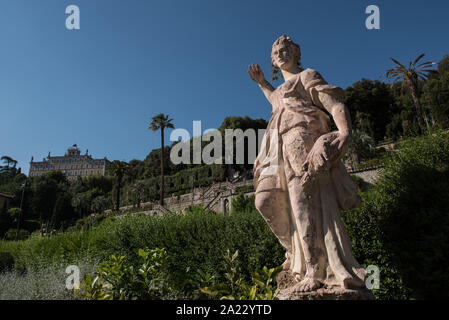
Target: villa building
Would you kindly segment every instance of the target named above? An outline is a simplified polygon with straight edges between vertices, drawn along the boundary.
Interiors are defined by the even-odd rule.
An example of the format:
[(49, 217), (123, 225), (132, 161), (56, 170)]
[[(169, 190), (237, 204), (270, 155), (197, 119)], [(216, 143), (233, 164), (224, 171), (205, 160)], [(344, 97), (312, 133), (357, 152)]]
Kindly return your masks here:
[(88, 153), (87, 149), (85, 155), (81, 155), (80, 149), (79, 149), (76, 144), (67, 150), (64, 156), (50, 156), (50, 152), (48, 155), (42, 162), (34, 162), (34, 158), (31, 159), (29, 176), (39, 176), (51, 171), (60, 171), (66, 174), (68, 181), (75, 181), (79, 176), (84, 177), (91, 175), (105, 175), (107, 163), (108, 163), (106, 157), (102, 159), (94, 159)]

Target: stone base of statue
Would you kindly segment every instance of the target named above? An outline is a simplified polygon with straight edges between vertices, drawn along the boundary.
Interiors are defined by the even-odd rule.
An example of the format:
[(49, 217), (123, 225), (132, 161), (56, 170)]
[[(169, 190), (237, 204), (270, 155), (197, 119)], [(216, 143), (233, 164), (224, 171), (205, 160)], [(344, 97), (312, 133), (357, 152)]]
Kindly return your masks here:
[(374, 300), (375, 298), (371, 291), (365, 288), (357, 290), (353, 289), (347, 289), (339, 287), (328, 288), (324, 287), (315, 291), (305, 292), (301, 292), (295, 291), (294, 287), (297, 282), (296, 281), (291, 273), (287, 271), (282, 271), (277, 277), (278, 289), (274, 296), (280, 300)]

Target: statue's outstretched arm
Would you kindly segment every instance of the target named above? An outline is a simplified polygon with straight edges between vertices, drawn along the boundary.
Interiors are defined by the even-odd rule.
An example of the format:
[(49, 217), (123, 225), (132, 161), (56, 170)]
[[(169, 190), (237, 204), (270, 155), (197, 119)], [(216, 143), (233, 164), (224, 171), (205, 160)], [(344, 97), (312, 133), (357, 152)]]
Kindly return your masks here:
[(252, 80), (256, 82), (259, 86), (263, 92), (266, 98), (270, 101), (270, 97), (272, 92), (275, 90), (273, 86), (266, 80), (262, 71), (259, 65), (257, 63), (255, 66), (250, 64), (248, 72)]

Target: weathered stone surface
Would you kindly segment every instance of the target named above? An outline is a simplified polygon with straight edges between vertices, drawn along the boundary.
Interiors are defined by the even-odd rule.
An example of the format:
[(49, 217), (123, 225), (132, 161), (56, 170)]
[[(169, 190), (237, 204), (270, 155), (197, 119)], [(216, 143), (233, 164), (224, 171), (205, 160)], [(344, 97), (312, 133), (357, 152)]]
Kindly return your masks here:
[(334, 287), (328, 288), (324, 287), (314, 291), (307, 292), (303, 292), (295, 290), (295, 285), (299, 284), (297, 283), (290, 272), (282, 271), (277, 277), (278, 290), (276, 291), (275, 296), (280, 300), (374, 300), (375, 298), (373, 294), (367, 288), (362, 288), (358, 290), (339, 287)]

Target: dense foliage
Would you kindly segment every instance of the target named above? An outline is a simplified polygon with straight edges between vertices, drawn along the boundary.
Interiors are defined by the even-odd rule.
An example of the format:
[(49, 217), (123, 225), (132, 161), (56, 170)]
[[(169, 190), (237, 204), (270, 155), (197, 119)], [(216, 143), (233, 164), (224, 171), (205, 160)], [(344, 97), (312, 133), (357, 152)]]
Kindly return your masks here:
[(396, 102), (392, 91), (386, 83), (378, 81), (374, 81), (366, 79), (360, 81), (355, 83), (345, 90), (345, 103), (349, 109), (354, 126), (354, 129), (358, 130), (366, 134), (376, 142), (382, 141), (386, 135), (386, 128), (391, 121), (394, 114), (398, 113), (400, 106)]
[[(171, 214), (162, 217), (141, 215), (106, 219), (97, 226), (44, 238), (36, 235), (25, 241), (0, 241), (0, 251), (11, 254), (3, 254), (4, 265), (10, 265), (12, 255), (17, 270), (32, 270), (36, 264), (72, 263), (81, 260), (105, 261), (113, 254), (118, 257), (125, 256), (130, 263), (137, 266), (142, 258), (138, 253), (139, 248), (157, 249), (164, 248), (168, 254), (164, 260), (166, 270), (169, 275), (168, 283), (177, 297), (198, 297), (198, 274), (209, 280), (209, 285), (202, 286), (212, 295), (222, 288), (223, 297), (237, 293), (229, 289), (229, 265), (223, 264), (223, 252), (239, 252), (238, 259), (231, 259), (239, 275), (233, 280), (248, 284), (255, 279), (252, 271), (262, 271), (264, 266), (275, 267), (283, 263), (284, 251), (260, 215), (254, 209), (254, 198), (240, 195), (232, 202), (233, 212), (228, 216), (193, 207), (185, 215)], [(397, 153), (385, 161), (385, 166), (377, 184), (361, 193), (363, 201), (361, 207), (341, 213), (352, 242), (353, 251), (358, 261), (365, 267), (372, 265), (378, 266), (380, 270), (380, 289), (373, 291), (379, 299), (436, 299), (447, 298), (449, 258), (446, 254), (449, 248), (449, 218), (447, 214), (449, 187), (449, 132), (437, 132), (432, 134), (402, 142)]]
[(185, 280), (196, 276), (198, 270), (213, 275), (217, 281), (225, 281), (225, 268), (222, 263), (223, 255), (228, 248), (233, 252), (239, 249), (239, 259), (237, 265), (244, 279), (250, 280), (252, 272), (262, 270), (264, 266), (275, 267), (282, 263), (284, 254), (277, 240), (258, 213), (252, 212), (223, 215), (193, 207), (186, 215), (171, 214), (163, 217), (139, 215), (125, 218), (109, 218), (94, 229), (58, 234), (49, 238), (33, 237), (25, 241), (13, 242), (0, 242), (0, 252), (9, 252), (14, 256), (16, 268), (23, 270), (33, 268), (36, 263), (45, 263), (50, 265), (63, 262), (72, 263), (87, 257), (101, 261), (105, 260), (113, 254), (119, 257), (123, 255), (133, 262), (139, 261), (138, 248), (165, 248), (169, 254), (166, 259), (167, 269), (173, 281), (178, 287), (174, 289), (190, 295), (196, 288), (185, 284)]
[(396, 298), (440, 299), (449, 297), (449, 278), (447, 271), (449, 267), (449, 258), (446, 253), (449, 249), (449, 216), (447, 210), (449, 203), (449, 133), (439, 132), (434, 134), (414, 139), (403, 143), (398, 153), (385, 163), (385, 167), (380, 179), (371, 190), (363, 195), (363, 202), (360, 208), (344, 213), (345, 221), (353, 242), (353, 250), (358, 259), (366, 265), (370, 264), (379, 266), (381, 273), (381, 287), (378, 293), (379, 297)]
[(11, 204), (12, 208), (7, 209), (5, 205), (0, 209), (0, 238), (6, 237), (6, 231), (20, 227), (19, 235), (39, 230), (43, 233), (49, 233), (55, 230), (64, 230), (79, 219), (88, 215), (92, 212), (100, 213), (110, 208), (112, 203), (110, 199), (113, 183), (112, 178), (101, 176), (90, 176), (86, 178), (80, 178), (70, 185), (64, 173), (57, 171), (53, 171), (41, 176), (37, 176), (26, 179), (20, 175), (13, 177), (14, 182), (17, 178), (22, 184), (15, 189), (14, 198)]
[(134, 265), (123, 256), (117, 257), (113, 254), (108, 260), (104, 261), (98, 266), (94, 276), (87, 274), (80, 288), (75, 288), (75, 294), (91, 299), (98, 300), (150, 300), (168, 298), (171, 290), (165, 266), (166, 253), (164, 249), (155, 249), (151, 250), (139, 249), (138, 254), (140, 258), (138, 265)]

